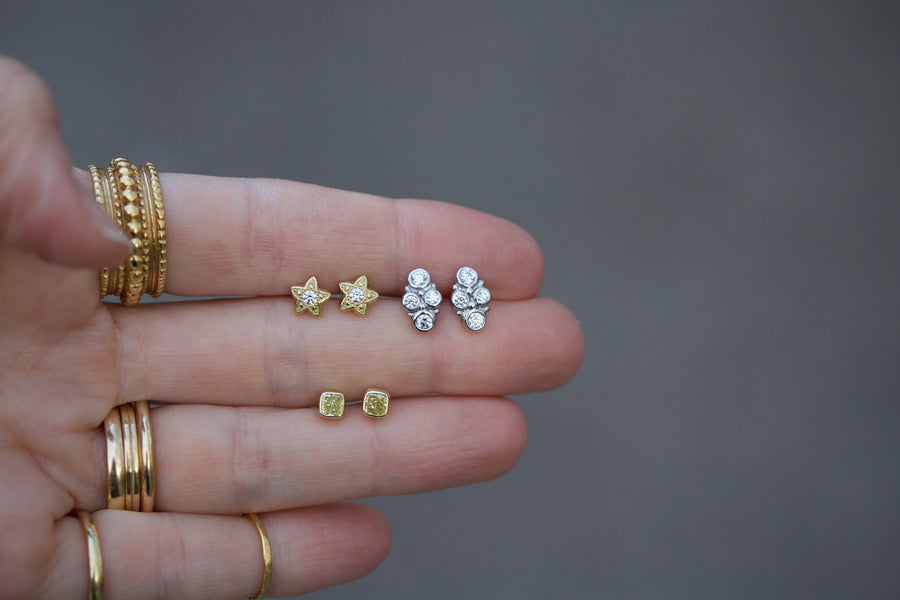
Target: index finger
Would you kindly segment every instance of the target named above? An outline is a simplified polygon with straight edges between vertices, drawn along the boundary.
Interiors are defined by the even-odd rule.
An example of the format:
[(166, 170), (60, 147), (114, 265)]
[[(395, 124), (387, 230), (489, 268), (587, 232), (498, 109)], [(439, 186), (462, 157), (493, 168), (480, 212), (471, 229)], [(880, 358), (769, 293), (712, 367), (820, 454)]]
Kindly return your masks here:
[(408, 272), (417, 267), (426, 267), (439, 287), (450, 287), (459, 266), (473, 266), (498, 299), (512, 300), (536, 296), (543, 276), (543, 259), (537, 244), (523, 229), (503, 219), (463, 207), (435, 201), (397, 200), (280, 180), (222, 178), (175, 174), (161, 175), (166, 205), (169, 257), (168, 292), (188, 296), (247, 296), (288, 294), (289, 288), (315, 275), (324, 289), (335, 291), (338, 282), (366, 274), (372, 288), (386, 295), (401, 295)]

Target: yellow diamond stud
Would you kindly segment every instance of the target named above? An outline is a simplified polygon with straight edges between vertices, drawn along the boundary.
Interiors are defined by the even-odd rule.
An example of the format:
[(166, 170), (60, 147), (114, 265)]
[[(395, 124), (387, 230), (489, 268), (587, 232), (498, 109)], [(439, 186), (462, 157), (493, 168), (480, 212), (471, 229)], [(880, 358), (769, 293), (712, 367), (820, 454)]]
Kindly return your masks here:
[(337, 419), (342, 417), (344, 410), (345, 399), (343, 394), (339, 392), (334, 392), (328, 391), (321, 394), (319, 401), (319, 412), (322, 417), (332, 419)]
[(375, 291), (368, 288), (367, 276), (362, 275), (353, 282), (344, 282), (338, 283), (343, 294), (340, 309), (344, 311), (353, 310), (360, 316), (365, 316), (367, 311), (368, 305), (372, 303), (378, 298), (379, 294)]
[(296, 301), (295, 306), (295, 314), (300, 314), (307, 311), (317, 318), (320, 314), (321, 310), (321, 305), (331, 297), (331, 293), (325, 290), (319, 289), (316, 277), (310, 277), (304, 286), (291, 286), (291, 292)]
[(367, 415), (373, 417), (383, 417), (387, 414), (390, 397), (388, 393), (383, 391), (370, 389), (366, 393), (363, 400), (363, 412)]

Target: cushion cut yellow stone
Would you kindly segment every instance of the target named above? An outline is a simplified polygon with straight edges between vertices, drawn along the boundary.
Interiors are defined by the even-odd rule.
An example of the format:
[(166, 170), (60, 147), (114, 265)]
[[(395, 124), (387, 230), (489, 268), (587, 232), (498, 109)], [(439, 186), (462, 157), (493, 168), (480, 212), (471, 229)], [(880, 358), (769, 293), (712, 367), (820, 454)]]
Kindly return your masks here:
[(363, 401), (363, 412), (367, 415), (374, 417), (383, 417), (387, 414), (389, 401), (389, 396), (386, 392), (375, 390), (368, 390), (365, 395)]
[(324, 392), (320, 397), (319, 406), (320, 416), (327, 418), (339, 418), (343, 415), (345, 400), (344, 395), (338, 392)]

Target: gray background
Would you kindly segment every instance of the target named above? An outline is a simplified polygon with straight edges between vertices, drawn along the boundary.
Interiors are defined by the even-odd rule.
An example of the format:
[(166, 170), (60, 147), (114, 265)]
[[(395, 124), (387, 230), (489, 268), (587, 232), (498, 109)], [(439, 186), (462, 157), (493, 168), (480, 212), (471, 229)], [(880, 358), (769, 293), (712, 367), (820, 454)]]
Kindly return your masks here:
[(313, 595), (317, 598), (896, 598), (900, 593), (900, 387), (898, 113), (898, 9), (887, 2), (748, 2), (228, 3), (148, 2), (130, 7), (7, 1), (0, 5), (0, 50), (26, 61), (50, 82), (74, 159), (81, 167), (119, 153), (173, 171), (288, 178), (391, 196), (426, 197), (461, 203), (510, 218), (534, 233), (547, 255), (544, 294), (563, 299), (580, 318), (588, 341), (585, 365), (572, 384), (556, 392), (519, 398), (529, 418), (530, 445), (517, 469), (495, 482), (420, 496), (375, 499), (394, 525), (394, 549), (379, 571), (360, 581)]

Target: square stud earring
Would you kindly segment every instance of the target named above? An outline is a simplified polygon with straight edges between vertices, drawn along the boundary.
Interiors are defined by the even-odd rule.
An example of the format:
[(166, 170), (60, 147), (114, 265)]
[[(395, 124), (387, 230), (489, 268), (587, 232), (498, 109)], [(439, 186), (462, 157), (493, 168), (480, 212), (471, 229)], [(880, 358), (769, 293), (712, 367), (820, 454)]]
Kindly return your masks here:
[(320, 416), (329, 419), (338, 419), (343, 416), (345, 401), (345, 397), (341, 392), (327, 391), (320, 394), (319, 405), (319, 410)]
[(365, 394), (362, 407), (365, 414), (372, 417), (383, 417), (387, 414), (390, 397), (388, 393), (380, 390), (372, 389), (368, 389)]

